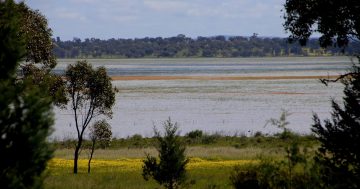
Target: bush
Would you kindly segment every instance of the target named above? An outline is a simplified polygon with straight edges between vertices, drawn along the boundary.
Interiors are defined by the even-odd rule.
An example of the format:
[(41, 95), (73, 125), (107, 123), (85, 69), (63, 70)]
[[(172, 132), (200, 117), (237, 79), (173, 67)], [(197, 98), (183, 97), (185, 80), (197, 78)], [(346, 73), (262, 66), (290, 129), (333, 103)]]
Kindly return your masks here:
[(290, 188), (295, 189), (312, 188), (310, 189), (322, 188), (321, 183), (319, 179), (320, 174), (317, 165), (312, 162), (308, 161), (307, 151), (305, 149), (301, 150), (297, 143), (293, 143), (293, 144), (286, 148), (287, 156), (286, 154), (285, 160), (279, 161), (270, 160), (266, 159), (261, 159), (261, 162), (259, 164), (250, 166), (242, 167), (238, 166), (234, 167), (233, 171), (230, 177), (230, 181), (233, 187), (237, 189), (240, 188), (252, 188), (277, 189)]
[(345, 87), (344, 91), (343, 104), (341, 105), (333, 100), (332, 105), (333, 110), (332, 114), (332, 118), (324, 121), (324, 126), (316, 114), (313, 116), (314, 124), (312, 129), (321, 143), (316, 159), (318, 163), (322, 165), (322, 178), (326, 188), (360, 188), (360, 126), (360, 105), (359, 101), (360, 97), (360, 67), (354, 66), (353, 70), (348, 77), (344, 78), (342, 81)]
[(164, 185), (166, 188), (171, 189), (177, 188), (186, 181), (186, 172), (185, 167), (189, 160), (185, 157), (185, 146), (181, 142), (177, 134), (177, 123), (173, 124), (170, 119), (164, 122), (164, 126), (165, 132), (163, 137), (156, 129), (155, 132), (155, 136), (158, 140), (158, 144), (157, 149), (159, 153), (158, 159), (147, 154), (145, 161), (144, 159), (143, 171), (142, 175), (145, 180), (147, 180), (151, 177), (155, 180), (161, 185)]
[(260, 187), (260, 185), (259, 180), (257, 175), (258, 173), (255, 166), (251, 166), (244, 168), (239, 166), (235, 166), (233, 171), (230, 176), (230, 181), (234, 188), (239, 189), (259, 189)]

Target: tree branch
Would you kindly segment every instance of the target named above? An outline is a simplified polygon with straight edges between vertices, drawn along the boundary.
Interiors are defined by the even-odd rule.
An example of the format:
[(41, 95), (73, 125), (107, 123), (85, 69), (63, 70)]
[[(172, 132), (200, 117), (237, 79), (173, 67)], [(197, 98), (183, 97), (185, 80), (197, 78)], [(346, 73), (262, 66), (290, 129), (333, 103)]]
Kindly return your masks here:
[(320, 79), (321, 84), (322, 83), (326, 86), (328, 86), (328, 82), (329, 84), (330, 82), (334, 83), (338, 81), (348, 77), (352, 77), (359, 74), (360, 73), (352, 72), (348, 72), (350, 73), (346, 73), (339, 76), (338, 78), (334, 79)]

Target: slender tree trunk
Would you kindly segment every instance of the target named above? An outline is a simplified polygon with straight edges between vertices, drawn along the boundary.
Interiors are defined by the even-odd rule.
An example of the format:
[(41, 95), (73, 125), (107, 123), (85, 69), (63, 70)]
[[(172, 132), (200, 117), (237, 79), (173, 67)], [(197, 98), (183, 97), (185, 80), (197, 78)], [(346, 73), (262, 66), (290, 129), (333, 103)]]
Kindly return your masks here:
[(74, 168), (73, 173), (76, 174), (78, 173), (78, 164), (79, 152), (81, 148), (82, 140), (82, 138), (79, 138), (78, 143), (75, 148), (74, 159)]
[(93, 140), (92, 142), (92, 146), (90, 155), (88, 163), (88, 173), (90, 173), (91, 166), (91, 162), (95, 148), (95, 146), (96, 140)]
[(167, 189), (175, 189), (173, 180), (170, 180), (169, 188)]

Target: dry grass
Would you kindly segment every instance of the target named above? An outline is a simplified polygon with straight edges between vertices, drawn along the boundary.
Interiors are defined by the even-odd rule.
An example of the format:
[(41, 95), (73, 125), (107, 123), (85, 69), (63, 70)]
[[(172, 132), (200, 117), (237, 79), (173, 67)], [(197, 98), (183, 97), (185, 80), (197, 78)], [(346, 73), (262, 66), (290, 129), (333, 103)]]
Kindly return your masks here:
[[(254, 148), (250, 147), (246, 148), (222, 147), (213, 147), (195, 146), (193, 147), (187, 147), (187, 156), (192, 157), (196, 157), (204, 159), (210, 159), (214, 160), (217, 159), (236, 160), (240, 159), (243, 160), (258, 159), (260, 156), (265, 155), (268, 157), (274, 157), (274, 158), (283, 156), (284, 152), (282, 148), (270, 148), (266, 149), (262, 148)], [(108, 149), (104, 150), (100, 149), (96, 150), (94, 156), (95, 159), (105, 159), (109, 160), (113, 159), (132, 158), (144, 158), (146, 154), (157, 155), (157, 152), (155, 148), (121, 148), (117, 149)], [(55, 158), (68, 159), (73, 159), (74, 149), (58, 149), (55, 153)], [(83, 150), (81, 154), (80, 158), (87, 158), (88, 152), (89, 151)]]

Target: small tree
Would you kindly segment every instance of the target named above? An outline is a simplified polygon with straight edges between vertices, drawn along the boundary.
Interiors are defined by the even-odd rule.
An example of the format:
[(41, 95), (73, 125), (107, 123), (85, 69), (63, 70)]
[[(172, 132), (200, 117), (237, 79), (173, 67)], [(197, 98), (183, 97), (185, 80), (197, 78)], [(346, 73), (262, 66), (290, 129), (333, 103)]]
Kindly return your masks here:
[(91, 145), (89, 157), (88, 166), (88, 173), (90, 173), (91, 165), (91, 160), (92, 160), (96, 145), (96, 142), (98, 142), (100, 147), (103, 148), (104, 148), (110, 145), (111, 140), (112, 136), (111, 126), (105, 121), (107, 120), (102, 120), (94, 123), (90, 128), (90, 130), (89, 137), (91, 141)]
[(269, 124), (276, 127), (280, 129), (282, 129), (282, 134), (281, 132), (280, 136), (282, 139), (286, 139), (290, 138), (292, 134), (291, 130), (287, 127), (287, 126), (291, 123), (287, 121), (287, 117), (291, 115), (287, 110), (282, 109), (282, 112), (279, 119), (272, 118), (266, 121), (265, 127), (266, 126)]
[(177, 123), (173, 124), (169, 117), (169, 119), (163, 123), (165, 131), (164, 136), (161, 136), (160, 132), (154, 129), (156, 140), (157, 138), (158, 144), (157, 149), (159, 153), (159, 163), (155, 157), (151, 157), (148, 153), (144, 161), (143, 170), (142, 174), (144, 179), (147, 180), (151, 177), (157, 181), (160, 185), (164, 185), (166, 188), (171, 189), (178, 188), (178, 186), (184, 182), (186, 178), (186, 171), (185, 167), (189, 160), (185, 157), (185, 147), (180, 140), (176, 133), (178, 128)]
[(79, 61), (74, 65), (69, 65), (66, 71), (66, 75), (67, 81), (66, 86), (71, 102), (71, 109), (73, 110), (74, 114), (75, 125), (77, 133), (77, 144), (75, 145), (74, 160), (74, 173), (78, 173), (78, 159), (81, 147), (82, 147), (83, 139), (85, 131), (94, 117), (101, 115), (103, 115), (111, 118), (112, 114), (112, 108), (115, 102), (115, 91), (111, 83), (111, 78), (108, 76), (104, 67), (100, 67), (94, 70), (92, 66), (85, 61)]
[(322, 178), (326, 188), (360, 188), (360, 67), (354, 67), (353, 76), (343, 79), (342, 82), (345, 85), (343, 101), (343, 107), (341, 106), (332, 99), (332, 105), (333, 111), (331, 120), (326, 119), (323, 126), (318, 116), (314, 113), (314, 124), (312, 130), (316, 135), (321, 144), (316, 157), (317, 162), (323, 165), (322, 174)]

